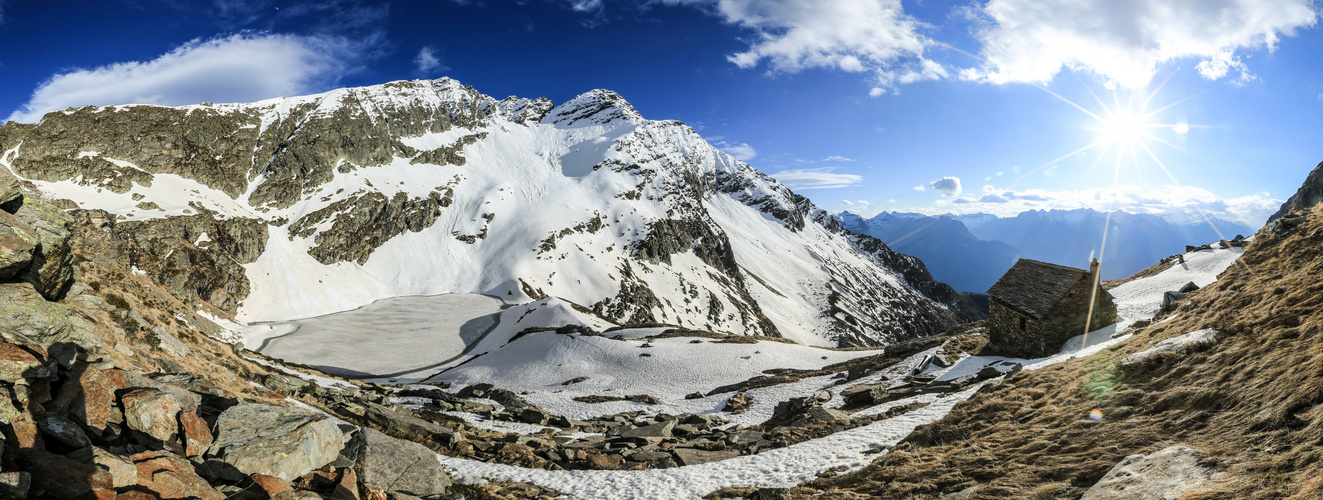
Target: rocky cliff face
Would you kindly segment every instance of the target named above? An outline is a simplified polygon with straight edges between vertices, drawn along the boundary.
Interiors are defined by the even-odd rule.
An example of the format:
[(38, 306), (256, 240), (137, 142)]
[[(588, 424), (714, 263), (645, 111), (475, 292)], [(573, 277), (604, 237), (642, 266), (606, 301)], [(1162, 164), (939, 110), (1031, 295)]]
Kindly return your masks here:
[(0, 165), (31, 186), (116, 220), (115, 233), (128, 245), (133, 267), (200, 309), (208, 304), (243, 321), (285, 319), (354, 308), (383, 297), (454, 292), (490, 293), (514, 302), (557, 295), (620, 325), (665, 324), (737, 334), (776, 335), (814, 344), (875, 345), (940, 331), (969, 316), (964, 299), (933, 280), (919, 262), (844, 231), (821, 210), (751, 166), (715, 149), (682, 122), (646, 120), (617, 93), (596, 89), (557, 106), (545, 99), (494, 99), (449, 79), (392, 83), (247, 104), (88, 107), (51, 113), (38, 123), (0, 126)]

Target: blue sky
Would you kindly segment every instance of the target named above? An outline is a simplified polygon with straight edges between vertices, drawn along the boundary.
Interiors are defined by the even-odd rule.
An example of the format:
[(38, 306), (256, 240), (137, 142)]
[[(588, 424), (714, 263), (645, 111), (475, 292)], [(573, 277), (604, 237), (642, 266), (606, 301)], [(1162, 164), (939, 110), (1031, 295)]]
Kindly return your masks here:
[(479, 0), (434, 2), (222, 0), (201, 1), (115, 0), (70, 4), (0, 0), (0, 113), (19, 121), (35, 121), (46, 111), (90, 104), (235, 102), (406, 79), (450, 76), (498, 98), (515, 95), (563, 101), (593, 88), (620, 92), (649, 119), (682, 119), (715, 144), (773, 175), (828, 210), (1016, 213), (1033, 208), (1112, 208), (1186, 218), (1202, 212), (1259, 225), (1323, 157), (1323, 41), (1313, 0), (975, 0), (951, 2), (896, 0)]

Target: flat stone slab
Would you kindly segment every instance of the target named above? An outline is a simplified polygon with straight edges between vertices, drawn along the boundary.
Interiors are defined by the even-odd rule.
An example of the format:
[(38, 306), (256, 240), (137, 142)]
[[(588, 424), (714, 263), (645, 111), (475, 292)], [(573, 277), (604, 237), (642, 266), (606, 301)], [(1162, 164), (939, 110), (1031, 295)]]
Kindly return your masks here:
[(1211, 485), (1220, 475), (1216, 470), (1199, 464), (1197, 451), (1181, 443), (1148, 455), (1128, 455), (1082, 496), (1080, 500), (1177, 500), (1188, 492)]

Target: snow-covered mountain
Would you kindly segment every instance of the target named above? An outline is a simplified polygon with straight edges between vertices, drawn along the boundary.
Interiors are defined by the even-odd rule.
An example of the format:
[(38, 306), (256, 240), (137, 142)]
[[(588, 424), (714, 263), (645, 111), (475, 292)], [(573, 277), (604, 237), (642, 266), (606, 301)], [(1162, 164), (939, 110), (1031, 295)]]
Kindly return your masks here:
[(975, 315), (963, 296), (933, 280), (919, 260), (892, 251), (878, 240), (845, 232), (827, 213), (748, 164), (718, 150), (680, 121), (647, 121), (617, 93), (595, 89), (556, 106), (549, 99), (493, 98), (451, 79), (391, 83), (246, 104), (203, 104), (180, 107), (129, 105), (72, 109), (48, 114), (38, 123), (0, 126), (0, 165), (69, 208), (104, 209), (108, 228), (131, 243), (131, 267), (213, 314), (232, 315), (241, 322), (276, 321), (351, 309), (387, 297), (455, 292), (486, 293), (519, 304), (554, 295), (615, 325), (665, 324), (737, 334), (775, 335), (817, 345), (875, 345), (940, 331)]

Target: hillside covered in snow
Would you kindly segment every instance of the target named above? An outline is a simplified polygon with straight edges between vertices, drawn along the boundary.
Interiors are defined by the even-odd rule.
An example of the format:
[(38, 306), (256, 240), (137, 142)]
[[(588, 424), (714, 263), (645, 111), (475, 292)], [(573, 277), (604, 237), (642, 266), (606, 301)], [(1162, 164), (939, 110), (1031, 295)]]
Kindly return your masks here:
[(480, 292), (519, 305), (554, 296), (611, 325), (665, 325), (731, 334), (778, 336), (813, 345), (879, 345), (938, 332), (979, 316), (964, 296), (933, 280), (919, 260), (892, 251), (878, 240), (845, 232), (827, 213), (748, 164), (716, 149), (681, 121), (648, 121), (615, 92), (594, 89), (558, 106), (546, 99), (494, 99), (451, 79), (391, 83), (246, 104), (203, 104), (180, 107), (137, 105), (80, 108), (51, 113), (36, 124), (9, 123), (0, 128), (0, 165), (30, 186), (85, 209), (102, 210), (129, 245), (133, 268), (210, 314), (246, 323), (291, 320), (353, 309), (387, 297)]

